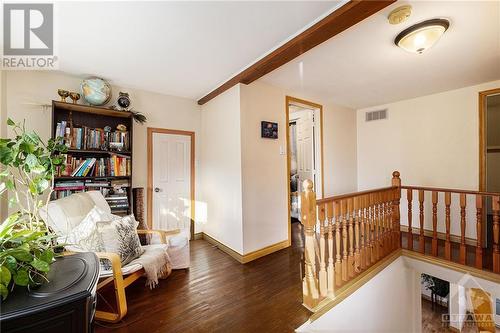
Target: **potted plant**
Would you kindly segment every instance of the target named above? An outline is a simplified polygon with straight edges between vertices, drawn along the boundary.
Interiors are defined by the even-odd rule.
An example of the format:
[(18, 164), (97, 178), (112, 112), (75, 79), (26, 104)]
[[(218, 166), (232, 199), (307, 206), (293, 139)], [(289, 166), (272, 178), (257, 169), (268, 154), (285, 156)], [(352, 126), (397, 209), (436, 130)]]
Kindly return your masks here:
[(9, 191), (9, 207), (16, 209), (0, 226), (0, 295), (4, 301), (15, 286), (33, 288), (47, 281), (46, 276), (54, 259), (55, 241), (55, 236), (39, 216), (38, 209), (49, 202), (52, 191), (56, 167), (63, 167), (62, 153), (67, 152), (67, 147), (63, 145), (60, 139), (51, 139), (45, 144), (35, 132), (26, 130), (25, 126), (8, 119), (7, 123), (14, 134), (14, 138), (0, 138), (0, 194)]

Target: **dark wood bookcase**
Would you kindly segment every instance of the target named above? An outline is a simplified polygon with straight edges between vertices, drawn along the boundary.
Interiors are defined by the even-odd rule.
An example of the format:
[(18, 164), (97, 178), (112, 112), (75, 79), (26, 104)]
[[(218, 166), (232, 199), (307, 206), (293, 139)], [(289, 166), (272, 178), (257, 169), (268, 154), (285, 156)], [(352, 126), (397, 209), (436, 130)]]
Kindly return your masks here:
[[(120, 215), (132, 213), (132, 186), (133, 130), (133, 117), (130, 112), (113, 110), (107, 108), (68, 103), (57, 101), (52, 101), (52, 107), (51, 135), (54, 139), (56, 135), (57, 124), (66, 121), (68, 127), (77, 128), (102, 129), (108, 125), (114, 132), (119, 124), (123, 124), (127, 127), (129, 148), (125, 151), (119, 151), (107, 148), (95, 149), (77, 149), (73, 147), (68, 148), (67, 154), (75, 158), (80, 158), (84, 159), (93, 158), (109, 158), (116, 155), (130, 160), (130, 170), (129, 175), (112, 176), (108, 175), (104, 176), (100, 176), (88, 175), (84, 177), (67, 175), (55, 177), (56, 189), (58, 184), (71, 181), (84, 183), (84, 189), (74, 191), (79, 192), (96, 189), (110, 189), (107, 192), (113, 188), (111, 185), (113, 181), (124, 181), (128, 180), (128, 186), (121, 187), (125, 190), (128, 202), (128, 207), (121, 209), (112, 209), (112, 212)], [(103, 183), (108, 181), (108, 186), (87, 186), (87, 184)]]

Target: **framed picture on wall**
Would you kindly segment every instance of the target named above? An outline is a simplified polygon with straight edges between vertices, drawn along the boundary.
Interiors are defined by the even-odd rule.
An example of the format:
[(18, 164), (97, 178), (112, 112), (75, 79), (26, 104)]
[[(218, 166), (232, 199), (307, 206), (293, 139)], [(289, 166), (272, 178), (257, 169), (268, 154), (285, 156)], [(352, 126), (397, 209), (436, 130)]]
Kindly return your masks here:
[(278, 139), (278, 123), (265, 121), (261, 121), (261, 137), (263, 138)]

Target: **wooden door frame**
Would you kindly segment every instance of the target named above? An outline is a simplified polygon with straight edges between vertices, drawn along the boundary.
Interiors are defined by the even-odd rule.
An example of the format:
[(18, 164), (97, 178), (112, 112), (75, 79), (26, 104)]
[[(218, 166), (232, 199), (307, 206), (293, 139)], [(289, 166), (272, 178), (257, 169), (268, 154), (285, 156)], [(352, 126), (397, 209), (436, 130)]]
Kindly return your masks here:
[(285, 133), (287, 160), (286, 184), (287, 188), (287, 204), (288, 210), (287, 215), (288, 237), (289, 245), (291, 245), (291, 219), (290, 184), (291, 162), (290, 160), (291, 156), (290, 152), (289, 131), (289, 105), (295, 103), (309, 106), (315, 109), (319, 109), (320, 115), (320, 129), (321, 133), (320, 138), (320, 145), (321, 167), (321, 183), (322, 195), (324, 198), (324, 165), (323, 142), (324, 133), (323, 132), (323, 106), (319, 104), (287, 95), (285, 98), (285, 114), (286, 120)]
[(486, 191), (486, 101), (488, 96), (493, 95), (500, 94), (500, 88), (497, 88), (479, 92), (478, 104), (479, 116), (479, 191)]
[(153, 206), (153, 134), (156, 133), (178, 135), (190, 136), (191, 140), (190, 149), (191, 150), (190, 155), (191, 159), (190, 168), (190, 180), (191, 214), (191, 224), (190, 229), (191, 239), (194, 239), (195, 213), (195, 132), (192, 131), (147, 127), (147, 161), (148, 165), (147, 188), (147, 222), (150, 229), (152, 229), (152, 222), (153, 218), (152, 214)]

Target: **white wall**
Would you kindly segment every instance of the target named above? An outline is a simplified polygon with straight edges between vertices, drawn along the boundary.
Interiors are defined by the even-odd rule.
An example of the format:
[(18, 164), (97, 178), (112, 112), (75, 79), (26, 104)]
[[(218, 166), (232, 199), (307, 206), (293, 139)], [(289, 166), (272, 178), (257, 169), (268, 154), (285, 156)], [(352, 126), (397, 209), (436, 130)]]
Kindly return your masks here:
[(321, 332), (392, 332), (420, 332), (421, 310), (419, 300), (415, 299), (413, 295), (419, 295), (420, 289), (420, 282), (415, 277), (413, 270), (405, 266), (403, 258), (398, 258), (356, 291), (315, 321), (298, 329), (298, 332), (306, 332), (310, 333)]
[[(500, 81), (497, 81), (445, 92), (363, 109), (357, 110), (357, 136), (358, 190), (390, 185), (391, 172), (397, 170), (401, 172), (402, 184), (413, 185), (460, 188), (474, 190), (478, 188), (478, 163), (479, 145), (478, 122), (478, 92), (500, 86)], [(365, 111), (388, 108), (388, 119), (370, 122), (365, 122)]]
[(242, 255), (243, 253), (242, 196), (242, 157), (240, 121), (240, 86), (237, 85), (204, 105), (202, 109), (202, 153), (201, 157), (202, 165), (201, 171), (202, 183), (202, 202), (206, 207), (206, 220), (202, 231)]
[[(133, 89), (119, 87), (112, 85), (113, 95), (110, 103), (114, 103), (119, 91), (124, 91), (130, 94), (133, 109), (145, 113), (148, 122), (144, 125), (134, 124), (134, 132), (133, 187), (147, 187), (147, 127), (153, 127), (194, 131), (196, 135), (196, 187), (196, 200), (199, 200), (200, 180), (198, 176), (201, 166), (198, 162), (201, 151), (200, 147), (201, 113), (196, 101)], [(58, 88), (74, 91), (78, 91), (81, 78), (61, 73), (45, 71), (4, 71), (5, 81), (5, 96), (6, 116), (10, 117), (16, 121), (26, 120), (27, 127), (36, 130), (42, 138), (47, 139), (51, 136), (50, 130), (51, 124), (51, 108), (44, 110), (39, 106), (29, 104), (33, 103), (50, 104), (52, 100), (59, 100), (57, 93)], [(197, 224), (196, 231), (201, 230)], [(2, 125), (4, 120), (2, 116)]]

